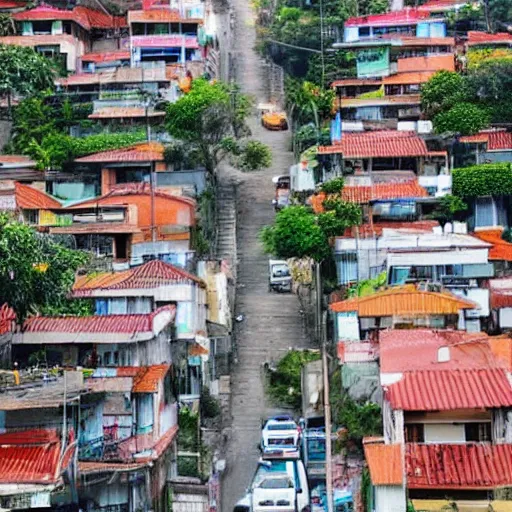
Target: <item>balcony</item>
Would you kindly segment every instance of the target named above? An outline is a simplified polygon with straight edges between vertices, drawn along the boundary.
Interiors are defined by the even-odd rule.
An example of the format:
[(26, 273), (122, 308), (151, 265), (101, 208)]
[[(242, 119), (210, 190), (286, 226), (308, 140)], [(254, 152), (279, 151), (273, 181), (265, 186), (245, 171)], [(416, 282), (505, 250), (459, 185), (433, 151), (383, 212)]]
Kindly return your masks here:
[(180, 48), (182, 47), (190, 49), (198, 49), (199, 47), (197, 36), (178, 34), (173, 34), (169, 35), (154, 35), (132, 36), (131, 41), (133, 48)]

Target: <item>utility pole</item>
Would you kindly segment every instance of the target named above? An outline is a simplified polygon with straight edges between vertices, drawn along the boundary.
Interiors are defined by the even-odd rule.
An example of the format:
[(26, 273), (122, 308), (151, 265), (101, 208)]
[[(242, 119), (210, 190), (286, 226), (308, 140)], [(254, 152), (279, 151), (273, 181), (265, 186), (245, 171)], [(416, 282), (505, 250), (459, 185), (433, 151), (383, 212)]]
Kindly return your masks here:
[(323, 10), (323, 0), (320, 0), (319, 4), (320, 10), (320, 35), (321, 57), (322, 79), (322, 87), (326, 86), (325, 85), (325, 70), (324, 47), (324, 33)]
[(315, 267), (316, 293), (317, 333), (319, 341), (322, 347), (322, 368), (323, 376), (324, 410), (326, 450), (326, 484), (327, 506), (328, 512), (334, 512), (332, 478), (332, 460), (331, 419), (329, 377), (329, 373), (327, 349), (326, 314), (322, 314), (322, 299), (321, 262), (317, 262)]

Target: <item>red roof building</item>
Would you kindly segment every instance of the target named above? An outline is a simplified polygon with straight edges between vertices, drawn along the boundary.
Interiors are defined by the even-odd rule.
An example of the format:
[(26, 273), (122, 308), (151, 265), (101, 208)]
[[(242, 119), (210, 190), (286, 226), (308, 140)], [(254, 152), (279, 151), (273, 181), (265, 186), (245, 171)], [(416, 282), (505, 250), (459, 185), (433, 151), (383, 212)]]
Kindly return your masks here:
[(392, 11), (387, 13), (356, 17), (352, 17), (345, 21), (345, 27), (363, 27), (367, 26), (382, 27), (409, 25), (415, 25), (421, 21), (429, 17), (429, 13), (415, 8), (408, 8), (398, 11)]
[(78, 158), (74, 161), (78, 163), (112, 163), (135, 162), (164, 162), (164, 149), (163, 144), (152, 142), (150, 143), (142, 143), (127, 147), (115, 150), (109, 150)]
[(507, 32), (497, 33), (491, 34), (491, 33), (475, 31), (469, 31), (467, 35), (468, 38), (467, 43), (468, 46), (492, 46), (501, 45), (512, 46), (512, 34)]
[(485, 151), (489, 152), (500, 151), (512, 151), (512, 132), (508, 132), (504, 130), (494, 130), (492, 131), (484, 131), (474, 135), (460, 137), (459, 141), (462, 143), (471, 144), (485, 144)]
[(318, 150), (318, 154), (342, 154), (344, 159), (390, 158), (401, 157), (426, 157), (428, 153), (427, 147), (423, 139), (418, 136), (415, 132), (399, 131), (378, 131), (376, 132), (352, 133), (344, 133), (340, 143), (329, 146), (320, 146)]
[(384, 444), (382, 438), (365, 438), (363, 441), (364, 452), (371, 479), (373, 485), (377, 486), (402, 485), (404, 479), (402, 459), (402, 449), (400, 445), (396, 444)]
[(424, 370), (405, 372), (399, 381), (387, 387), (385, 391), (385, 396), (394, 410), (415, 411), (447, 411), (459, 409), (497, 408), (512, 407), (512, 388), (504, 369), (493, 368), (495, 369), (443, 370)]

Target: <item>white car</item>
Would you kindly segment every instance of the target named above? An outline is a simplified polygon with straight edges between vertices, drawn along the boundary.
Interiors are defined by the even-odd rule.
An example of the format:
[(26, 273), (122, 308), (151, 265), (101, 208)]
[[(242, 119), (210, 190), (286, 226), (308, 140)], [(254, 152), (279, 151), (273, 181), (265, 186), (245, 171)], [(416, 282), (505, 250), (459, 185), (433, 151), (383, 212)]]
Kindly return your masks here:
[(267, 475), (259, 482), (255, 486), (252, 491), (253, 512), (279, 511), (288, 512), (295, 512), (295, 500), (296, 496), (295, 487), (292, 479), (288, 473), (284, 472), (280, 473), (277, 472), (273, 474)]
[(277, 416), (267, 420), (262, 428), (261, 441), (261, 449), (263, 454), (271, 452), (281, 452), (285, 453), (296, 452), (299, 450), (300, 433), (300, 428), (294, 420), (288, 416)]

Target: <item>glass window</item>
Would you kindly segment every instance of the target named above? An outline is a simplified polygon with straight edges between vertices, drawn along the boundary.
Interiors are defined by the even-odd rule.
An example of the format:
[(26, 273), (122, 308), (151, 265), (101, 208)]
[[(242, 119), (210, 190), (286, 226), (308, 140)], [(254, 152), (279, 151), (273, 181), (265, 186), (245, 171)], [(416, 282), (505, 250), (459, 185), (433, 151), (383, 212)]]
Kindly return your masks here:
[(465, 434), (466, 442), (491, 442), (491, 422), (485, 422), (483, 423), (469, 423), (465, 424)]
[(154, 34), (157, 35), (165, 35), (169, 34), (169, 24), (165, 23), (156, 23), (154, 27)]
[(111, 353), (112, 352), (108, 351), (104, 353), (104, 357), (103, 359), (104, 365), (110, 365), (111, 363)]
[(359, 27), (359, 37), (361, 38), (370, 36), (370, 27)]
[(410, 271), (410, 267), (392, 267), (391, 280), (391, 284), (395, 285), (398, 284), (404, 284), (408, 281)]
[(357, 252), (345, 252), (347, 253), (337, 254), (336, 257), (337, 262), (338, 282), (340, 284), (347, 284), (351, 282), (357, 281), (358, 277), (358, 267)]
[(407, 424), (405, 427), (405, 442), (424, 443), (424, 424)]
[(23, 22), (22, 25), (22, 35), (24, 36), (29, 35), (33, 35), (33, 26), (32, 22)]

